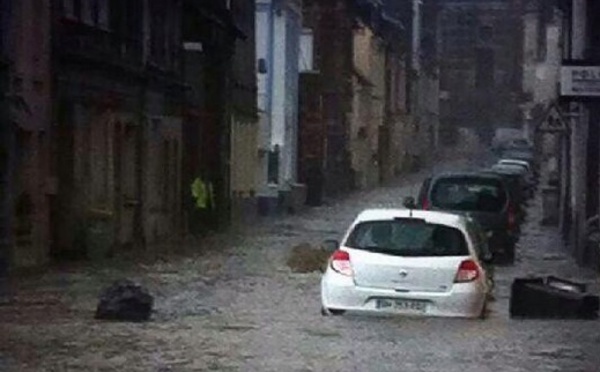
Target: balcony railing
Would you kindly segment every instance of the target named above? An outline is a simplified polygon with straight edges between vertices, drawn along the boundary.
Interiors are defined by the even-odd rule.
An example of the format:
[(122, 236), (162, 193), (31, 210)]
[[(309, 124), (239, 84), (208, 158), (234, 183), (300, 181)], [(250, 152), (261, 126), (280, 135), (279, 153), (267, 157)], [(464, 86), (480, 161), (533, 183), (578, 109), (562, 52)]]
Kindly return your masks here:
[(137, 68), (141, 67), (143, 60), (143, 46), (141, 41), (121, 36), (112, 32), (78, 22), (74, 22), (66, 20), (61, 24), (59, 35), (58, 46), (63, 57), (74, 57), (87, 59), (105, 63)]

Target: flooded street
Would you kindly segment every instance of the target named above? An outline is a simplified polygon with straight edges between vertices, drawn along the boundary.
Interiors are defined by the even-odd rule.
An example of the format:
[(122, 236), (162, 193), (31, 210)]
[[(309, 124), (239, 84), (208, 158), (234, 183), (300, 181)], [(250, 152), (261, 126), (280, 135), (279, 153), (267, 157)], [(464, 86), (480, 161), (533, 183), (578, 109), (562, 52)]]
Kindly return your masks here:
[(0, 0), (0, 372), (129, 372), (228, 371), (271, 372), (341, 371), (376, 372), (600, 372), (600, 0)]
[[(326, 239), (338, 238), (355, 214), (367, 206), (400, 206), (402, 197), (415, 194), (420, 180), (427, 172), (420, 172), (390, 186), (364, 192), (300, 214), (265, 222), (254, 229), (208, 239), (204, 244), (214, 245), (207, 254), (120, 269), (75, 270), (71, 273), (52, 273), (21, 286), (19, 308), (0, 307), (0, 354), (5, 367), (10, 371), (117, 370), (140, 371), (427, 371), (598, 371), (600, 367), (600, 321), (511, 320), (508, 313), (510, 285), (515, 277), (552, 274), (587, 282), (597, 291), (600, 282), (595, 274), (576, 268), (554, 229), (540, 226), (541, 210), (539, 195), (532, 201), (518, 246), (515, 265), (495, 268), (496, 286), (488, 318), (483, 320), (438, 319), (348, 314), (338, 317), (320, 316), (319, 273), (295, 274), (285, 265), (292, 248), (303, 243), (315, 245)], [(114, 324), (92, 320), (97, 293), (103, 284), (121, 275), (137, 278), (156, 295), (156, 312), (151, 323), (144, 324)], [(467, 168), (470, 162), (461, 161), (438, 166), (438, 170), (455, 170)], [(35, 295), (39, 303), (27, 303), (27, 297)]]

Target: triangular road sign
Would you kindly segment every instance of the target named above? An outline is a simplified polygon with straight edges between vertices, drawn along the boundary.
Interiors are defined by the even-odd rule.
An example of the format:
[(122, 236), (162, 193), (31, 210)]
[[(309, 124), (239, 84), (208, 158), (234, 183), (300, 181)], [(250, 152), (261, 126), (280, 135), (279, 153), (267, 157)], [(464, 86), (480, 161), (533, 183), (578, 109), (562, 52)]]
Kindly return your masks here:
[(544, 114), (543, 119), (539, 124), (537, 130), (543, 132), (556, 132), (560, 133), (569, 131), (569, 124), (565, 118), (565, 116), (560, 108), (557, 103), (553, 102), (548, 108)]

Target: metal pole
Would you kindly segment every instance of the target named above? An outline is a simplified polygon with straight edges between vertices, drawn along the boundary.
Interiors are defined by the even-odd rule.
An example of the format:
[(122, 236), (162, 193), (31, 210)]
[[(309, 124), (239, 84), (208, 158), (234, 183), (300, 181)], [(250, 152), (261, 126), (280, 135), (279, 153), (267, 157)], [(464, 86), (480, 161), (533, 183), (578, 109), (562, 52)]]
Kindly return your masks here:
[(8, 48), (8, 40), (7, 36), (10, 23), (8, 18), (10, 10), (8, 1), (2, 1), (0, 4), (0, 26), (3, 30), (0, 34), (3, 38), (0, 42), (0, 190), (0, 280), (0, 304), (6, 301), (8, 287), (7, 283), (8, 279), (11, 238), (11, 222), (12, 210), (11, 206), (12, 196), (12, 189), (13, 184), (12, 180), (13, 166), (12, 162), (14, 153), (13, 145), (14, 146), (12, 126), (9, 108), (8, 95), (9, 67), (6, 56)]

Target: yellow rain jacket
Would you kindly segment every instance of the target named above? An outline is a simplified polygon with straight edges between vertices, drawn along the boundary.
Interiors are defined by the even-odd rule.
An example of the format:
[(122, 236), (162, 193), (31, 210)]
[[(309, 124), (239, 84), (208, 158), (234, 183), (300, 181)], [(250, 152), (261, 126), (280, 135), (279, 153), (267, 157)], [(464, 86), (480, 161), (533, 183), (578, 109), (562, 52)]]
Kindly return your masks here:
[(191, 187), (192, 196), (195, 198), (197, 208), (202, 209), (206, 209), (210, 207), (215, 205), (214, 200), (214, 194), (213, 187), (211, 183), (206, 183), (199, 178), (196, 178), (193, 183)]

